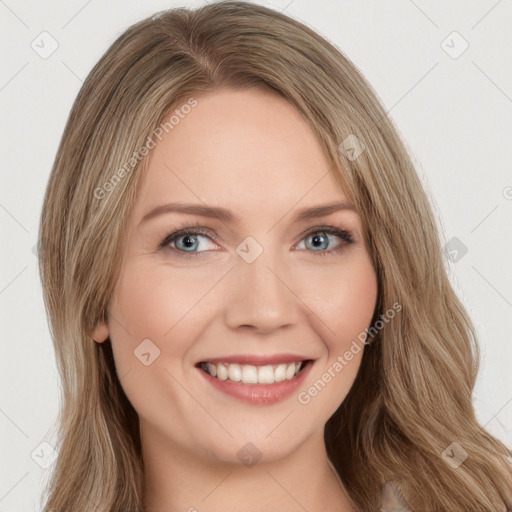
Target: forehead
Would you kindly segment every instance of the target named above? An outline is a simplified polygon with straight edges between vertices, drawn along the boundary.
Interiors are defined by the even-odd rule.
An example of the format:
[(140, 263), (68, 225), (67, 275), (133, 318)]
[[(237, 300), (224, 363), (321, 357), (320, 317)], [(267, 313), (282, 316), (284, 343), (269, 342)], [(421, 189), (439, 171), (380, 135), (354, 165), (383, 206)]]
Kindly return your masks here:
[(296, 109), (276, 93), (265, 90), (222, 89), (192, 96), (197, 102), (194, 108), (180, 110), (179, 121), (162, 138), (148, 156), (149, 160), (140, 181), (134, 213), (140, 219), (148, 209), (165, 203), (181, 201), (223, 206), (238, 212), (242, 216), (267, 215), (272, 218), (295, 205), (303, 206), (344, 200), (349, 202), (332, 175), (331, 166), (320, 143), (307, 123)]

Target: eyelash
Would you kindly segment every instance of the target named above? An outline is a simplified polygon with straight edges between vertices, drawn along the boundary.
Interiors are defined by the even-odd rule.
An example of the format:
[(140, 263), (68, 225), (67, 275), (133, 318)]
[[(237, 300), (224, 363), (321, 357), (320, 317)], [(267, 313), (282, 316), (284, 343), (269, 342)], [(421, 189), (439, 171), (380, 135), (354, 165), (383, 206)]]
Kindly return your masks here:
[[(340, 253), (344, 250), (344, 245), (351, 245), (354, 241), (349, 231), (322, 223), (307, 231), (300, 241), (314, 234), (323, 233), (337, 236), (346, 244), (341, 244), (337, 247), (331, 250), (317, 251), (309, 251), (322, 256), (331, 256)], [(177, 231), (165, 237), (159, 245), (159, 249), (164, 249), (177, 239), (182, 237), (200, 235), (206, 236), (213, 241), (219, 240), (209, 229), (203, 228), (198, 222), (184, 227)], [(171, 247), (168, 248), (178, 253), (180, 257), (188, 259), (199, 256), (208, 251), (203, 251), (194, 253), (182, 251)]]

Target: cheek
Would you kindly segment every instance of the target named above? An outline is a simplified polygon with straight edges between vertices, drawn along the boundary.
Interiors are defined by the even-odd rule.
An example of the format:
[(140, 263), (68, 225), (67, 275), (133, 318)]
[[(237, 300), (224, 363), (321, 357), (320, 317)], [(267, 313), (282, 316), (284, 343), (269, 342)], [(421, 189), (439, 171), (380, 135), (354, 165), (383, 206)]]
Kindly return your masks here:
[(195, 272), (193, 280), (189, 271), (166, 268), (147, 260), (143, 262), (133, 261), (124, 267), (115, 290), (110, 308), (111, 316), (109, 325), (116, 369), (125, 392), (138, 414), (155, 422), (163, 421), (181, 428), (187, 421), (182, 417), (190, 407), (190, 398), (177, 382), (187, 378), (190, 372), (188, 352), (211, 319), (201, 299), (215, 282), (211, 274), (202, 276)]
[(135, 261), (124, 267), (115, 291), (111, 307), (112, 319), (111, 326), (113, 347), (119, 357), (115, 358), (121, 362), (124, 353), (126, 358), (133, 357), (133, 352), (142, 341), (148, 339), (152, 340), (164, 355), (169, 356), (168, 347), (172, 346), (172, 359), (178, 362), (190, 343), (202, 329), (203, 325), (209, 321), (208, 314), (201, 299), (213, 285), (215, 280), (211, 272), (194, 272), (192, 279), (190, 271), (166, 268), (147, 260), (139, 262)]
[(369, 327), (377, 301), (378, 287), (376, 276), (370, 261), (363, 258), (357, 263), (324, 275), (318, 274), (308, 294), (309, 322), (323, 342), (325, 355), (321, 359), (309, 385), (299, 393), (298, 400), (311, 414), (325, 421), (334, 413), (350, 391), (359, 369), (364, 350), (365, 329)]
[(320, 272), (315, 276), (314, 284), (308, 284), (309, 290), (307, 294), (309, 298), (308, 305), (317, 318), (316, 323), (319, 327), (322, 338), (331, 355), (341, 355), (351, 344), (370, 325), (376, 305), (378, 289), (376, 274), (371, 263), (368, 258), (363, 257), (334, 271), (330, 269)]
[(122, 335), (128, 331), (133, 341), (141, 340), (145, 338), (158, 339), (171, 328), (178, 294), (168, 287), (162, 286), (161, 282), (154, 273), (141, 266), (126, 268), (120, 280), (115, 293), (115, 300), (111, 308), (114, 315), (119, 315), (119, 323), (123, 320), (126, 324), (126, 331)]

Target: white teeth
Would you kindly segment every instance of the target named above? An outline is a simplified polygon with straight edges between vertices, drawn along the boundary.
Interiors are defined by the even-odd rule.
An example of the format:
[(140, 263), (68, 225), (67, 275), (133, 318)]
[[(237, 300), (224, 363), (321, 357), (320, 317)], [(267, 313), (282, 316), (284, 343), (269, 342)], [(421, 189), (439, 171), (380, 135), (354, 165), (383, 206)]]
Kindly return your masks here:
[(241, 380), (241, 370), (239, 365), (237, 364), (230, 364), (228, 370), (228, 374), (229, 380), (236, 382), (242, 381)]
[(291, 379), (294, 375), (296, 370), (296, 367), (295, 363), (292, 363), (287, 366), (285, 374), (285, 377), (287, 380)]
[(213, 363), (208, 363), (207, 368), (208, 368), (208, 372), (213, 376), (216, 377), (217, 373), (217, 370), (216, 365), (212, 364)]
[(274, 373), (273, 369), (271, 365), (266, 365), (268, 366), (263, 366), (258, 368), (258, 382), (262, 384), (270, 384), (274, 383)]
[(242, 365), (242, 382), (248, 384), (254, 384), (258, 383), (258, 372), (256, 367), (251, 365)]
[(228, 376), (228, 373), (226, 368), (222, 363), (218, 363), (220, 364), (216, 365), (217, 369), (216, 373), (216, 377), (221, 380), (227, 380)]
[(286, 379), (286, 369), (287, 365), (285, 364), (281, 364), (277, 366), (277, 367), (274, 374), (274, 378), (275, 382), (280, 382)]
[(297, 375), (302, 365), (302, 361), (288, 363), (283, 363), (276, 365), (266, 365), (262, 366), (244, 365), (233, 363), (202, 363), (201, 367), (212, 376), (222, 380), (229, 380), (235, 382), (242, 382), (245, 384), (271, 384), (275, 382), (280, 382), (291, 379)]

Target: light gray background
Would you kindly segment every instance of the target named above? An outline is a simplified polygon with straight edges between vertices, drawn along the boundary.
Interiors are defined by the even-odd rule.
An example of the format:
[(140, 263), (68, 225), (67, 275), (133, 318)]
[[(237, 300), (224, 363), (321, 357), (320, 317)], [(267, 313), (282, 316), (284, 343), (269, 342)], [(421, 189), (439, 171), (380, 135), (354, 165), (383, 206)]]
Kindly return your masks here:
[[(461, 1), (328, 1), (286, 0), (261, 3), (287, 12), (311, 26), (344, 51), (374, 87), (407, 144), (439, 219), (444, 244), (456, 236), (468, 249), (467, 255), (449, 263), (453, 285), (474, 319), (481, 341), (483, 356), (481, 371), (475, 392), (475, 407), (481, 423), (508, 445), (512, 447), (512, 344), (509, 320), (512, 314), (512, 279), (509, 267), (512, 257), (512, 69), (512, 0)], [(194, 7), (203, 2), (175, 1), (44, 1), (0, 0), (1, 65), (0, 102), (3, 116), (0, 209), (2, 260), (0, 271), (0, 307), (3, 337), (0, 410), (1, 448), (0, 512), (38, 511), (41, 491), (49, 472), (36, 463), (38, 453), (49, 453), (43, 442), (54, 443), (52, 427), (58, 411), (59, 384), (43, 304), (34, 249), (43, 193), (69, 110), (88, 72), (115, 38), (131, 24), (156, 11), (180, 5)], [(58, 43), (57, 51), (44, 60), (30, 45), (51, 50), (51, 39), (39, 35), (46, 30)], [(465, 42), (451, 32), (457, 31), (470, 47), (455, 59)]]

